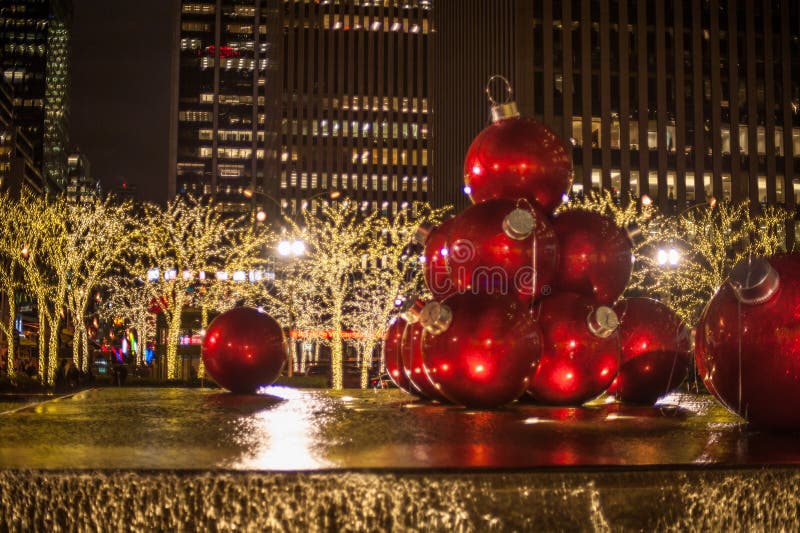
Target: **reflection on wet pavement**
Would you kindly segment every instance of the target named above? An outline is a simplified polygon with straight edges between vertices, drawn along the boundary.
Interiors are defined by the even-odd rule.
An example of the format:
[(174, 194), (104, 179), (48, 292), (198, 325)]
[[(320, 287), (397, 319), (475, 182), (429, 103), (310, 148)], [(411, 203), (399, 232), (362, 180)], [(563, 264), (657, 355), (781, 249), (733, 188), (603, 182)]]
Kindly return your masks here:
[(709, 396), (673, 395), (654, 408), (628, 407), (606, 402), (578, 409), (518, 404), (503, 410), (477, 411), (414, 402), (398, 391), (321, 391), (271, 387), (259, 395), (237, 396), (206, 389), (96, 389), (0, 415), (0, 468), (127, 468), (272, 470), (305, 470), (349, 468), (465, 468), (474, 467), (521, 468), (552, 466), (735, 464), (800, 464), (800, 436), (751, 433)]

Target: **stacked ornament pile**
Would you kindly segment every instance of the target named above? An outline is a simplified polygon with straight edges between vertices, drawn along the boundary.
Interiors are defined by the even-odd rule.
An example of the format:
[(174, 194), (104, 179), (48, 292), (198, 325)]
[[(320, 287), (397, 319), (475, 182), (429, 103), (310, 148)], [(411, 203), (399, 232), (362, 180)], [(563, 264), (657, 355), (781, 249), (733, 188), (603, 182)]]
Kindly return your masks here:
[(573, 170), (570, 150), (550, 127), (529, 118), (521, 117), (513, 100), (499, 105), (491, 99), (492, 123), (473, 140), (465, 159), (465, 190), (475, 204), (435, 228), (421, 227), (416, 238), (424, 247), (424, 280), (435, 301), (415, 301), (390, 326), (383, 350), (388, 372), (400, 389), (431, 401), (483, 408), (499, 407), (524, 397), (548, 405), (581, 405), (610, 389), (625, 402), (650, 403), (676, 386), (686, 377), (689, 358), (689, 333), (675, 314), (661, 303), (645, 298), (620, 299), (633, 270), (631, 233), (601, 214), (576, 209), (554, 214), (570, 190)]

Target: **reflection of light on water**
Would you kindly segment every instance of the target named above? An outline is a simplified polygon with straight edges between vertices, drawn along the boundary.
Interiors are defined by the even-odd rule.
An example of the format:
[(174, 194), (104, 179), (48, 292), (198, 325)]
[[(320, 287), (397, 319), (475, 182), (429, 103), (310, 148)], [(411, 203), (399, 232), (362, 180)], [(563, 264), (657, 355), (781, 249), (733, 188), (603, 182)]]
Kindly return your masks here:
[(525, 424), (533, 424), (544, 423), (553, 422), (550, 420), (544, 419), (536, 417), (529, 417), (531, 418), (527, 418), (522, 422)]
[(242, 444), (250, 448), (244, 455), (230, 466), (235, 469), (254, 470), (297, 470), (321, 468), (330, 466), (329, 462), (319, 456), (319, 441), (314, 438), (322, 421), (314, 415), (312, 407), (315, 403), (299, 400), (303, 393), (299, 390), (282, 387), (271, 387), (265, 391), (272, 395), (288, 400), (268, 409), (253, 414), (244, 421), (241, 437)]
[(269, 387), (263, 387), (257, 391), (261, 394), (268, 394), (272, 396), (286, 400), (299, 399), (301, 398), (303, 394), (300, 390), (293, 388), (281, 386), (271, 386)]
[(656, 402), (655, 406), (676, 406), (689, 411), (697, 415), (704, 415), (717, 406), (716, 402), (710, 395), (702, 395), (690, 394), (683, 392), (673, 392), (662, 397)]
[(611, 413), (606, 416), (606, 420), (616, 420), (633, 419), (638, 417), (628, 415), (624, 415), (616, 413)]

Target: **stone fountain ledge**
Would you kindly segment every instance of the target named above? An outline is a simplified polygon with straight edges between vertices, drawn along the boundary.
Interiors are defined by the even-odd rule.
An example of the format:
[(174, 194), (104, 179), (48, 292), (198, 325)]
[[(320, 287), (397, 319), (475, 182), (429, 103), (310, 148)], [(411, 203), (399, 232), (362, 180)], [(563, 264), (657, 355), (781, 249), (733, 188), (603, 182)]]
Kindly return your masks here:
[(378, 531), (421, 529), (428, 531), (636, 530), (795, 530), (800, 519), (800, 471), (793, 468), (702, 468), (676, 470), (651, 468), (521, 472), (485, 471), (428, 471), (384, 472), (375, 471), (267, 472), (0, 470), (0, 531), (125, 530)]
[(417, 403), (397, 391), (307, 391), (272, 386), (259, 395), (237, 396), (206, 389), (94, 389), (0, 414), (0, 531), (121, 530), (387, 531), (671, 530), (797, 530), (800, 523), (800, 436), (748, 432), (739, 421), (707, 396), (675, 395), (653, 409), (600, 403), (584, 408), (552, 408), (523, 404), (491, 412)]

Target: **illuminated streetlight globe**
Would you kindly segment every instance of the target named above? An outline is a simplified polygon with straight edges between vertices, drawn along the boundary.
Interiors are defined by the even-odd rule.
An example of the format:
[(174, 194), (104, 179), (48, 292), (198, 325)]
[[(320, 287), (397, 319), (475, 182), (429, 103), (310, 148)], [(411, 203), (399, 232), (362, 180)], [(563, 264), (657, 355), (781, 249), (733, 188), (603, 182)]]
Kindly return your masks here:
[(675, 248), (671, 248), (668, 252), (668, 259), (671, 266), (676, 266), (680, 260), (680, 253)]
[(292, 252), (292, 243), (288, 241), (280, 241), (277, 249), (280, 256), (289, 256)]
[(300, 240), (296, 240), (291, 243), (291, 250), (292, 254), (296, 256), (302, 256), (305, 252), (305, 243)]
[(266, 220), (266, 215), (265, 211), (261, 210), (259, 210), (256, 215), (256, 217), (257, 221), (262, 222)]

